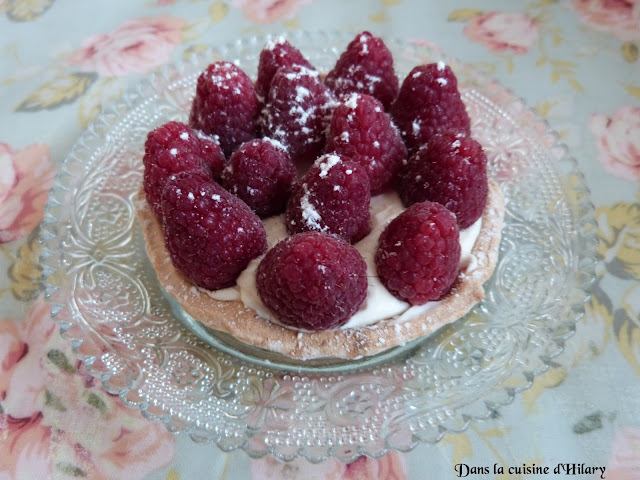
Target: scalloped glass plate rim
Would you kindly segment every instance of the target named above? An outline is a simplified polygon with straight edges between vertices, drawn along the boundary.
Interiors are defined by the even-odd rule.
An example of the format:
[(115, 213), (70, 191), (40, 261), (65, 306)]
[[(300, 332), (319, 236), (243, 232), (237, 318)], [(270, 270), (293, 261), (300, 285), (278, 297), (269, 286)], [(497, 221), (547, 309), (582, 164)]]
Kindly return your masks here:
[[(457, 423), (452, 426), (443, 421), (438, 426), (435, 434), (422, 436), (419, 431), (414, 431), (409, 440), (396, 438), (398, 431), (385, 438), (347, 448), (339, 445), (317, 446), (261, 445), (263, 431), (249, 432), (235, 443), (224, 442), (211, 436), (208, 429), (165, 412), (155, 413), (146, 401), (133, 401), (128, 397), (136, 381), (125, 387), (111, 385), (112, 372), (105, 371), (103, 367), (95, 368), (96, 355), (86, 355), (81, 352), (83, 338), (75, 338), (68, 333), (73, 324), (62, 319), (60, 313), (67, 307), (56, 298), (59, 289), (52, 277), (60, 271), (65, 260), (63, 253), (49, 247), (56, 246), (56, 228), (60, 228), (59, 221), (52, 212), (68, 200), (69, 189), (65, 186), (74, 175), (70, 167), (81, 156), (86, 144), (106, 130), (126, 111), (146, 100), (149, 91), (156, 93), (155, 83), (165, 81), (183, 65), (206, 65), (206, 59), (220, 57), (229, 52), (240, 53), (247, 49), (261, 48), (265, 41), (275, 36), (268, 35), (261, 37), (247, 37), (197, 54), (184, 61), (165, 66), (128, 90), (123, 97), (105, 109), (80, 137), (64, 161), (47, 205), (41, 233), (43, 275), (45, 279), (45, 296), (52, 304), (52, 316), (60, 324), (62, 336), (69, 340), (76, 355), (85, 362), (88, 370), (93, 376), (100, 378), (106, 391), (117, 394), (127, 406), (139, 409), (148, 418), (161, 421), (172, 431), (187, 431), (195, 441), (213, 441), (223, 450), (244, 449), (253, 458), (271, 454), (282, 460), (292, 460), (300, 455), (312, 461), (320, 461), (331, 455), (348, 462), (362, 455), (379, 457), (391, 449), (409, 451), (421, 442), (438, 442), (444, 434), (464, 431), (474, 419), (486, 418), (494, 414), (498, 406), (510, 403), (516, 394), (530, 387), (535, 377), (548, 369), (551, 359), (563, 351), (565, 340), (573, 334), (576, 324), (584, 313), (584, 304), (589, 298), (588, 292), (594, 280), (595, 250), (596, 245), (593, 210), (583, 176), (564, 145), (560, 144), (558, 135), (522, 100), (496, 81), (445, 54), (436, 45), (393, 38), (385, 40), (392, 49), (415, 48), (455, 66), (454, 71), (465, 69), (484, 90), (492, 92), (492, 99), (501, 98), (500, 108), (521, 121), (526, 121), (529, 128), (539, 132), (540, 139), (546, 139), (549, 150), (553, 150), (564, 176), (573, 177), (574, 209), (580, 213), (576, 222), (580, 263), (575, 280), (575, 288), (582, 293), (571, 307), (571, 318), (563, 319), (561, 333), (552, 340), (555, 346), (542, 357), (538, 368), (517, 372), (521, 382), (509, 386), (505, 385), (511, 377), (503, 379), (495, 388), (500, 393), (492, 398), (489, 394), (476, 399), (466, 406), (483, 403), (481, 410), (473, 414), (455, 412)], [(353, 37), (352, 33), (326, 32), (292, 32), (285, 35), (295, 46), (297, 41), (330, 39), (334, 41), (333, 52), (335, 56)], [(304, 382), (308, 378), (292, 374), (283, 378), (292, 382)]]

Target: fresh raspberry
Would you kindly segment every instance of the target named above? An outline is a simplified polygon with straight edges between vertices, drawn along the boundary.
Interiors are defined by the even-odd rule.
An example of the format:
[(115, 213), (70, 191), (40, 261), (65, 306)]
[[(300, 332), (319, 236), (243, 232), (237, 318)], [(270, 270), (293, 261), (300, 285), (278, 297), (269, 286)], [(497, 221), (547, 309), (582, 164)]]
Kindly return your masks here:
[(266, 137), (259, 140), (253, 140), (244, 144), (232, 154), (228, 164), (221, 175), (221, 185), (227, 190), (241, 199), (259, 216), (264, 217), (280, 213), (284, 210), (297, 174), (295, 166), (283, 146), (276, 141)]
[(395, 123), (399, 128), (410, 154), (429, 141), (431, 136), (444, 131), (453, 130), (470, 135), (470, 120), (460, 96), (457, 85), (457, 79), (450, 67), (441, 62), (424, 65), (416, 66), (403, 81), (398, 97), (391, 108), (391, 115)]
[(202, 154), (205, 161), (211, 169), (211, 176), (215, 179), (219, 178), (226, 163), (226, 158), (218, 142), (220, 140), (214, 137), (197, 130), (193, 130), (200, 141)]
[(263, 302), (283, 324), (300, 329), (315, 331), (336, 328), (344, 324), (360, 307), (366, 298), (367, 288), (366, 264), (358, 251), (351, 245), (336, 237), (316, 232), (307, 232), (286, 238), (268, 252), (258, 266), (256, 277), (258, 292)]
[(382, 192), (392, 181), (400, 169), (407, 156), (407, 150), (398, 131), (378, 100), (366, 94), (352, 93), (343, 97), (341, 103), (336, 107), (332, 116), (327, 142), (326, 151), (336, 153), (357, 163), (366, 169), (370, 180), (371, 194), (375, 195)]
[(162, 197), (162, 209), (164, 216), (163, 228), (165, 245), (176, 268), (196, 285), (209, 290), (214, 290), (234, 285), (237, 277), (252, 259), (262, 254), (267, 249), (266, 234), (262, 222), (244, 203), (207, 177), (198, 173), (187, 172), (170, 177)]
[(143, 158), (144, 170), (143, 184), (146, 198), (156, 216), (161, 217), (161, 210), (160, 205), (162, 192), (169, 176), (184, 171), (197, 171), (209, 176), (219, 174), (222, 169), (225, 160), (219, 146), (210, 139), (183, 123), (171, 121), (149, 132), (145, 144), (145, 153)]
[(320, 154), (325, 145), (325, 133), (335, 101), (331, 93), (325, 85), (320, 82), (318, 72), (299, 65), (295, 65), (289, 69), (285, 68), (279, 70), (273, 77), (267, 103), (263, 112), (263, 124), (266, 135), (277, 140), (287, 147), (290, 155), (295, 162), (312, 160)]
[(241, 144), (256, 137), (255, 121), (259, 110), (258, 101), (252, 81), (240, 68), (230, 62), (223, 61), (213, 63), (200, 75), (197, 82), (196, 93), (190, 110), (189, 125), (210, 135), (218, 135), (220, 145), (227, 158)]
[(300, 51), (289, 43), (284, 37), (279, 37), (274, 40), (269, 41), (261, 52), (259, 60), (257, 81), (255, 86), (257, 95), (262, 101), (266, 101), (269, 92), (272, 79), (275, 74), (280, 67), (290, 68), (294, 65), (300, 65), (313, 70), (314, 68), (304, 57)]
[(439, 299), (448, 292), (457, 277), (461, 253), (458, 228), (455, 216), (442, 205), (426, 201), (412, 205), (389, 223), (380, 236), (374, 259), (377, 271), (381, 281), (394, 296), (413, 305), (419, 305)]
[(327, 75), (325, 82), (337, 95), (354, 92), (369, 94), (377, 99), (388, 109), (398, 94), (399, 81), (394, 71), (392, 54), (380, 38), (372, 36), (369, 32), (365, 31), (355, 37), (347, 47), (338, 60), (334, 68)]
[(334, 154), (326, 154), (319, 158), (295, 186), (287, 204), (286, 217), (287, 231), (292, 234), (308, 231), (318, 231), (336, 235), (353, 244), (368, 234), (370, 230), (370, 183), (365, 169), (357, 164)]
[(447, 132), (431, 137), (430, 142), (411, 157), (399, 176), (400, 196), (405, 206), (428, 200), (442, 204), (456, 215), (460, 230), (469, 227), (480, 217), (486, 205), (488, 192), (488, 183), (486, 167), (487, 158), (480, 144), (470, 137), (452, 132)]

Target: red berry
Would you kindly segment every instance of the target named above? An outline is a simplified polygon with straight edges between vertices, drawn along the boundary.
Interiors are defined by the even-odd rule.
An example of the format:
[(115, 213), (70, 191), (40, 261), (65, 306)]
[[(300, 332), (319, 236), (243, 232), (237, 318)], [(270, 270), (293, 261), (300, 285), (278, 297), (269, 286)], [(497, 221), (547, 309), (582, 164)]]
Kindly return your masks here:
[(341, 102), (335, 109), (331, 121), (326, 148), (327, 152), (334, 152), (357, 163), (365, 168), (369, 177), (372, 195), (380, 193), (389, 186), (401, 167), (407, 155), (407, 150), (398, 131), (392, 123), (390, 118), (379, 101), (366, 94), (353, 93), (342, 97)]
[(351, 316), (360, 308), (366, 298), (367, 288), (366, 264), (360, 254), (353, 246), (333, 236), (314, 232), (308, 232), (286, 238), (268, 252), (258, 266), (256, 279), (258, 292), (263, 302), (276, 316), (279, 321), (288, 326), (312, 331), (336, 328), (346, 323)]
[(442, 204), (456, 215), (458, 224), (461, 229), (467, 228), (480, 218), (486, 205), (488, 193), (488, 182), (486, 169), (487, 159), (481, 145), (470, 137), (452, 132), (435, 135), (428, 144), (413, 155), (399, 176), (400, 196), (405, 206), (426, 200)]
[(233, 153), (221, 176), (221, 184), (224, 188), (244, 201), (259, 216), (264, 217), (280, 213), (284, 210), (296, 177), (296, 171), (295, 166), (283, 146), (276, 141), (265, 137), (264, 139), (257, 139), (246, 143)]
[(414, 152), (428, 141), (433, 135), (449, 130), (453, 130), (470, 135), (470, 120), (460, 96), (457, 85), (457, 79), (451, 69), (442, 62), (416, 66), (404, 80), (397, 98), (391, 109), (391, 115), (395, 123), (399, 128), (410, 154)]
[(146, 197), (151, 208), (157, 216), (161, 218), (161, 209), (160, 205), (162, 193), (169, 176), (185, 171), (196, 171), (208, 175), (217, 174), (221, 171), (225, 160), (219, 146), (187, 125), (179, 122), (171, 121), (149, 132), (145, 144), (145, 153), (143, 158), (144, 170), (143, 184)]
[(257, 94), (262, 101), (266, 101), (269, 92), (272, 79), (275, 74), (280, 67), (285, 67), (289, 68), (295, 65), (300, 65), (313, 70), (314, 68), (304, 57), (300, 51), (294, 47), (283, 37), (279, 37), (269, 41), (261, 52), (259, 60), (257, 81), (255, 86)]
[(201, 151), (205, 161), (209, 166), (211, 170), (211, 174), (214, 179), (217, 179), (221, 173), (226, 163), (226, 158), (218, 142), (219, 140), (217, 137), (209, 136), (198, 130), (193, 130), (200, 141), (201, 147)]
[(319, 81), (318, 72), (299, 65), (295, 65), (289, 69), (283, 68), (275, 74), (272, 81), (267, 104), (263, 112), (263, 124), (266, 135), (277, 140), (287, 147), (290, 155), (295, 162), (313, 159), (319, 155), (325, 144), (325, 131), (330, 120), (330, 116), (334, 103), (333, 96), (326, 86)]
[(374, 259), (378, 275), (384, 286), (396, 297), (413, 305), (419, 305), (439, 299), (448, 292), (457, 277), (461, 253), (459, 238), (459, 231), (454, 214), (438, 203), (423, 202), (411, 206), (390, 222), (381, 235)]
[(197, 82), (196, 93), (190, 110), (189, 125), (210, 135), (218, 135), (220, 145), (227, 158), (241, 144), (256, 137), (255, 121), (259, 110), (258, 101), (252, 81), (240, 68), (229, 62), (213, 62), (199, 77)]
[(325, 83), (338, 95), (354, 92), (368, 94), (378, 99), (387, 110), (397, 95), (399, 82), (394, 70), (392, 54), (380, 38), (372, 36), (369, 32), (365, 31), (357, 35), (349, 44), (338, 60), (334, 68), (327, 75)]
[(294, 187), (287, 205), (286, 216), (287, 231), (292, 234), (308, 231), (317, 231), (336, 235), (353, 244), (368, 234), (370, 230), (370, 185), (366, 170), (357, 164), (334, 154), (326, 154), (319, 158), (316, 162)]
[(232, 286), (238, 276), (252, 259), (262, 254), (267, 249), (266, 234), (262, 222), (244, 203), (204, 175), (187, 172), (170, 177), (162, 198), (164, 241), (172, 262), (178, 270), (196, 285), (211, 290)]

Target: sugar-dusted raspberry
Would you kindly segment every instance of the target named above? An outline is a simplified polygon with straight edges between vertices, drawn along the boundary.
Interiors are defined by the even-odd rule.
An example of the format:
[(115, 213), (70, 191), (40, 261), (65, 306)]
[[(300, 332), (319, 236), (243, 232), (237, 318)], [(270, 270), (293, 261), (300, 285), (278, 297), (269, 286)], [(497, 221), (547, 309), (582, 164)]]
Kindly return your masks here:
[(258, 74), (256, 84), (256, 93), (262, 101), (266, 101), (269, 92), (272, 79), (275, 74), (280, 67), (291, 67), (294, 65), (300, 65), (313, 70), (315, 68), (304, 57), (300, 51), (289, 43), (285, 38), (281, 36), (268, 42), (265, 46), (260, 55), (258, 67)]
[(174, 266), (194, 284), (209, 290), (215, 290), (233, 285), (237, 277), (252, 259), (262, 254), (267, 249), (266, 234), (262, 222), (244, 203), (207, 177), (201, 174), (186, 172), (170, 177), (162, 197), (163, 224), (164, 242)]
[(373, 36), (366, 31), (357, 35), (349, 44), (338, 60), (335, 66), (327, 75), (325, 82), (337, 95), (353, 92), (358, 92), (368, 94), (376, 98), (388, 109), (398, 94), (399, 81), (394, 71), (392, 54), (384, 43), (382, 39)]
[(399, 176), (400, 196), (405, 206), (428, 200), (442, 204), (456, 215), (458, 224), (461, 229), (469, 227), (481, 216), (486, 205), (488, 192), (488, 183), (486, 167), (487, 159), (481, 145), (470, 137), (453, 132), (446, 132), (432, 137), (428, 144), (411, 157)]
[(258, 266), (256, 279), (258, 292), (263, 302), (283, 324), (300, 329), (315, 331), (336, 328), (344, 324), (360, 307), (366, 298), (367, 288), (366, 264), (358, 251), (348, 243), (334, 236), (315, 232), (306, 232), (287, 238), (279, 243), (267, 253)]
[(369, 177), (372, 195), (380, 193), (392, 182), (407, 156), (407, 150), (398, 131), (378, 100), (366, 94), (352, 93), (342, 97), (332, 116), (327, 142), (326, 151), (336, 153), (357, 163), (366, 169)]
[(292, 67), (280, 69), (273, 77), (267, 103), (263, 111), (263, 127), (266, 135), (279, 141), (287, 147), (290, 155), (295, 162), (315, 159), (325, 146), (325, 131), (330, 120), (330, 115), (335, 102), (333, 96), (326, 86), (320, 82), (317, 71), (298, 65)]
[(378, 275), (384, 286), (396, 297), (413, 305), (420, 305), (440, 298), (449, 291), (457, 277), (461, 253), (458, 228), (455, 217), (451, 212), (440, 204), (426, 201), (412, 205), (389, 223), (380, 236), (374, 259)]
[(334, 154), (327, 154), (320, 157), (302, 178), (295, 184), (287, 205), (286, 222), (288, 232), (292, 234), (308, 231), (318, 231), (336, 235), (352, 243), (356, 242), (368, 234), (370, 230), (370, 183), (365, 169), (357, 164)]
[(226, 158), (219, 144), (219, 139), (216, 137), (208, 135), (198, 130), (193, 130), (200, 141), (201, 145), (201, 151), (206, 164), (207, 163), (211, 170), (211, 176), (215, 179), (219, 178), (222, 171), (226, 164)]
[(411, 154), (427, 142), (434, 134), (449, 130), (453, 130), (470, 135), (470, 120), (460, 96), (458, 89), (456, 77), (450, 67), (441, 62), (416, 66), (404, 80), (397, 98), (391, 109), (391, 116), (398, 127)]
[(160, 204), (162, 192), (169, 176), (184, 171), (196, 171), (209, 175), (218, 175), (222, 169), (225, 160), (219, 146), (210, 139), (183, 123), (171, 121), (149, 132), (145, 144), (145, 153), (143, 158), (144, 170), (143, 184), (147, 200), (156, 215), (161, 218)]
[(262, 217), (273, 215), (284, 211), (293, 184), (296, 179), (296, 168), (285, 149), (278, 141), (266, 138), (253, 140), (244, 144), (233, 153), (221, 176), (221, 185), (231, 193), (239, 197), (257, 214)]
[(220, 145), (227, 158), (241, 144), (256, 137), (255, 121), (259, 111), (258, 101), (254, 86), (250, 78), (238, 67), (230, 62), (222, 61), (210, 64), (198, 78), (195, 96), (192, 103), (189, 119), (189, 125), (210, 135), (218, 135)]

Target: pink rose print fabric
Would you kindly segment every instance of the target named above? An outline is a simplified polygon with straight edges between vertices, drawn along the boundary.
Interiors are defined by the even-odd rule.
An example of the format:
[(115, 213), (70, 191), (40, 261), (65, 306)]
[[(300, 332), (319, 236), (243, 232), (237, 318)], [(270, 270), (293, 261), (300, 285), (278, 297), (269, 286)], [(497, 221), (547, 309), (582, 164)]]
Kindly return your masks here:
[(140, 18), (125, 22), (111, 33), (95, 35), (84, 41), (81, 49), (73, 53), (67, 60), (68, 65), (78, 65), (82, 71), (96, 72), (103, 76), (119, 77), (133, 73), (144, 73), (166, 63), (170, 58), (176, 45), (182, 41), (182, 29), (187, 25), (185, 20), (169, 16), (161, 16), (154, 18)]
[(262, 459), (252, 461), (251, 470), (253, 480), (281, 480), (285, 478), (289, 480), (306, 480), (312, 478), (318, 480), (406, 480), (407, 476), (404, 456), (400, 453), (391, 451), (379, 459), (374, 459), (363, 456), (348, 464), (344, 464), (333, 458), (319, 464), (312, 464), (304, 459), (300, 459), (287, 463), (281, 462), (271, 457), (266, 457)]
[(407, 478), (404, 461), (402, 454), (395, 452), (391, 452), (378, 459), (373, 459), (366, 457), (361, 457), (351, 463), (346, 465), (341, 480), (362, 480), (366, 479), (385, 480), (404, 480)]
[(50, 443), (51, 431), (48, 427), (41, 426), (42, 414), (33, 417), (21, 419), (15, 419), (11, 417), (5, 417), (4, 421), (5, 425), (0, 429), (2, 436), (0, 440), (0, 450), (2, 454), (0, 458), (0, 479), (5, 480), (36, 478), (46, 479), (51, 478), (52, 471), (49, 447)]
[[(39, 478), (50, 478), (51, 467), (49, 453), (51, 429), (42, 425), (42, 408), (44, 403), (47, 375), (44, 362), (46, 358), (44, 346), (57, 328), (50, 317), (49, 305), (42, 301), (35, 303), (26, 318), (20, 324), (8, 320), (0, 321), (0, 402), (3, 412), (0, 416), (0, 451), (9, 452), (0, 456), (0, 478), (14, 478), (18, 472), (27, 472), (40, 473)], [(1, 440), (5, 434), (7, 439)]]
[(572, 10), (576, 12), (581, 21), (588, 25), (596, 30), (613, 34), (622, 41), (632, 41), (640, 39), (640, 3), (636, 0), (573, 0), (571, 4)]
[(640, 107), (623, 106), (610, 115), (596, 114), (592, 115), (589, 121), (589, 128), (595, 138), (599, 159), (605, 170), (618, 177), (627, 180), (640, 180)]
[[(163, 424), (144, 420), (138, 411), (124, 406), (119, 398), (104, 393), (93, 377), (89, 376), (78, 363), (79, 374), (67, 380), (74, 388), (58, 389), (54, 393), (62, 406), (73, 406), (53, 415), (48, 412), (42, 422), (54, 431), (60, 432), (60, 436), (52, 448), (67, 456), (82, 470), (90, 473), (90, 478), (105, 479), (142, 479), (154, 471), (170, 464), (174, 456), (174, 440)], [(88, 402), (88, 397), (94, 400)]]
[(255, 23), (262, 24), (269, 24), (280, 20), (293, 18), (303, 5), (309, 5), (313, 0), (232, 0), (232, 6), (241, 9), (245, 18)]
[(45, 345), (56, 329), (56, 324), (50, 319), (50, 306), (42, 301), (35, 303), (25, 320), (19, 323), (8, 321), (0, 321), (0, 400), (5, 414), (17, 418), (26, 418), (38, 416), (42, 408), (40, 401), (45, 389), (47, 374), (44, 363), (46, 358)]
[(526, 54), (538, 37), (538, 27), (534, 20), (525, 14), (494, 11), (474, 17), (468, 22), (463, 31), (470, 39), (487, 47), (492, 51), (497, 52), (509, 51), (518, 54)]
[(614, 437), (611, 447), (611, 453), (606, 472), (606, 478), (610, 480), (637, 480), (640, 476), (640, 428), (632, 427), (626, 427), (617, 431)]
[(17, 479), (24, 475), (34, 475), (28, 478), (54, 478), (59, 475), (58, 469), (63, 468), (65, 473), (90, 479), (142, 479), (150, 473), (171, 463), (174, 455), (174, 439), (162, 424), (145, 420), (137, 410), (125, 407), (117, 397), (105, 393), (97, 381), (86, 372), (81, 361), (74, 361), (66, 343), (57, 334), (58, 327), (50, 317), (50, 306), (40, 297), (22, 321), (17, 322), (10, 319), (0, 319), (0, 453), (0, 479)]
[(49, 147), (41, 144), (34, 144), (22, 150), (14, 151), (8, 144), (0, 143), (0, 243), (9, 242), (28, 235), (42, 220), (44, 207), (48, 199), (48, 193), (53, 184), (54, 172), (49, 156)]

